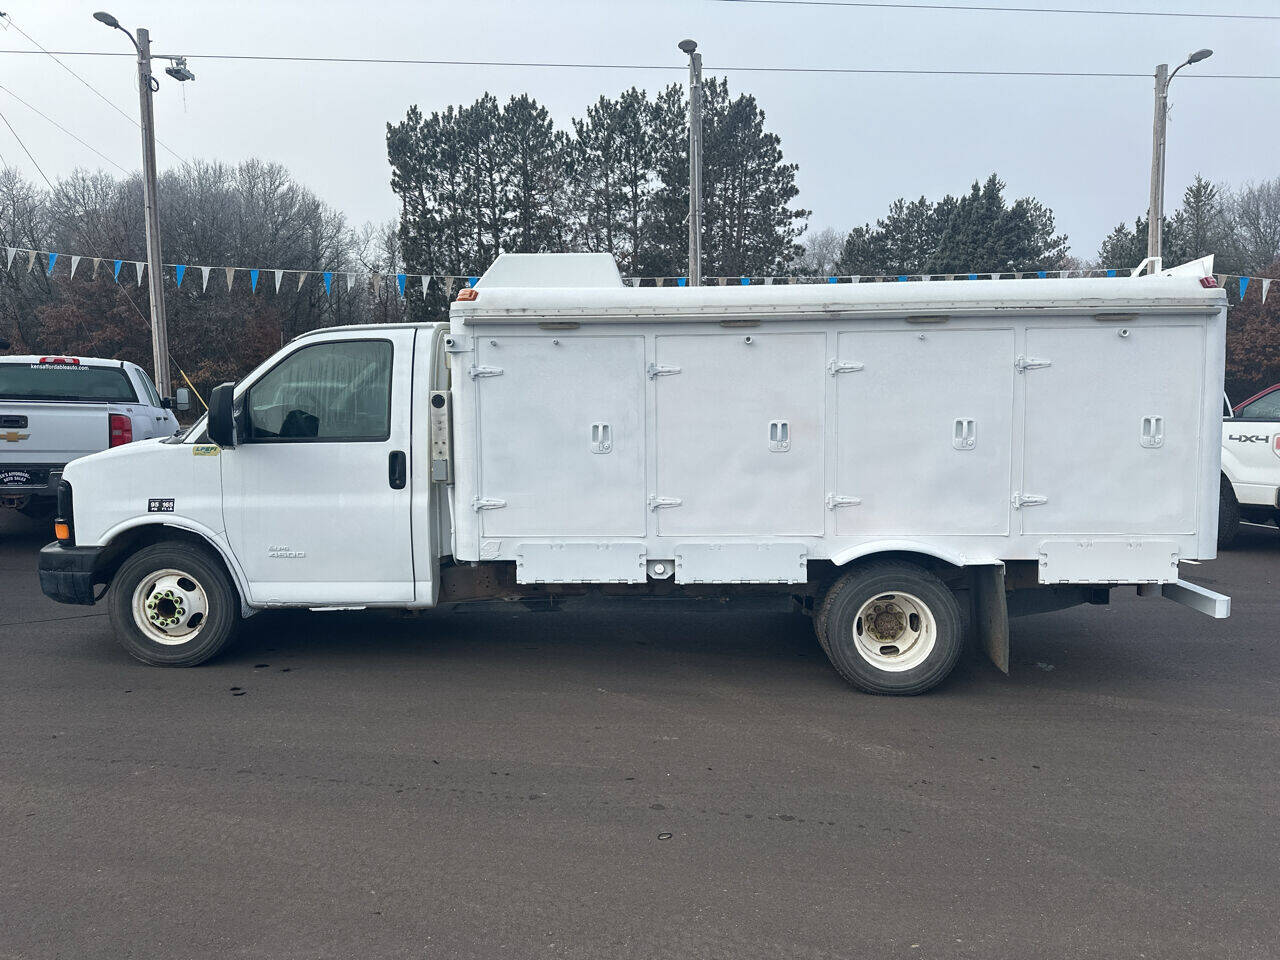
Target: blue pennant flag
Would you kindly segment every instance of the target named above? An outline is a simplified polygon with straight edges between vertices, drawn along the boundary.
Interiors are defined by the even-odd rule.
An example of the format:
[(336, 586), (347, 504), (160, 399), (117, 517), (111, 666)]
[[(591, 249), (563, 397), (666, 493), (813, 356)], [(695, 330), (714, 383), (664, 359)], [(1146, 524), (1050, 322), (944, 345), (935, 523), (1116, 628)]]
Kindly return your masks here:
[(1105, 272), (1107, 273), (1107, 277), (1112, 278), (1116, 277), (1117, 273), (1116, 269), (1109, 269)]
[(474, 287), (478, 281), (478, 277), (473, 276), (468, 278), (467, 287)]
[(975, 273), (970, 273), (969, 275), (969, 279), (972, 280), (976, 280), (977, 278), (977, 274)]
[(118, 277), (123, 261), (121, 260), (114, 260), (114, 269), (113, 276), (118, 283)]
[(1048, 272), (1044, 270), (1038, 270), (1037, 273), (1038, 277), (1042, 279), (1046, 278)]
[(59, 255), (60, 254), (51, 252), (49, 256), (48, 270), (49, 274), (53, 274), (54, 266)]
[(175, 271), (177, 286), (180, 288), (186, 269), (186, 265), (175, 265)]
[(404, 298), (405, 294), (406, 274), (402, 273), (397, 273), (397, 284), (400, 297)]
[(323, 278), (327, 296), (330, 295), (333, 274), (330, 270), (323, 273)]
[(834, 276), (828, 278), (827, 282), (833, 284), (838, 283), (838, 278)]
[[(1243, 300), (1246, 292), (1250, 277), (1243, 276), (1239, 278), (1239, 289), (1240, 299)], [(51, 265), (51, 271), (52, 269), (52, 263)]]
[(899, 275), (897, 279), (899, 283), (900, 282), (906, 282), (907, 280), (907, 276), (905, 275)]
[(750, 279), (746, 276), (740, 278), (740, 285), (750, 285)]
[(683, 277), (679, 277), (677, 280), (677, 284), (679, 287), (683, 287), (687, 285), (687, 278)]
[(251, 290), (256, 293), (256, 285), (258, 281), (259, 269), (250, 269), (251, 279)]

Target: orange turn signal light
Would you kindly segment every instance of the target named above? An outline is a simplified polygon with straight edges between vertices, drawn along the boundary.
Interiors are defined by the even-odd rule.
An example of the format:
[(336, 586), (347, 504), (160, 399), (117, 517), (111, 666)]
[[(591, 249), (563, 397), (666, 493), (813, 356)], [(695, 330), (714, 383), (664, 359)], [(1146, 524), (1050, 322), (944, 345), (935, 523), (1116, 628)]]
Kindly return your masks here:
[(475, 301), (478, 297), (478, 291), (474, 288), (465, 288), (459, 292), (456, 301), (460, 302)]
[(70, 526), (67, 522), (59, 520), (55, 522), (54, 528), (55, 534), (55, 538), (60, 541), (69, 541), (71, 538)]

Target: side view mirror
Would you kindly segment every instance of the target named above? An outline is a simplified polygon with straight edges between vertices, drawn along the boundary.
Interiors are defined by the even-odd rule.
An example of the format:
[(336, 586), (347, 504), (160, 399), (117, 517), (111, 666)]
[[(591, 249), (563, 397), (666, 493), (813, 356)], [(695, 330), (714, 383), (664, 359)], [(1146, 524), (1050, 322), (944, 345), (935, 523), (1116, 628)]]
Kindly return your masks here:
[(215, 387), (210, 397), (207, 426), (209, 439), (223, 448), (235, 448), (235, 435), (233, 405), (235, 384), (228, 382)]
[(185, 387), (180, 387), (175, 390), (174, 407), (178, 412), (186, 412), (190, 410), (191, 406), (191, 394), (189, 389)]

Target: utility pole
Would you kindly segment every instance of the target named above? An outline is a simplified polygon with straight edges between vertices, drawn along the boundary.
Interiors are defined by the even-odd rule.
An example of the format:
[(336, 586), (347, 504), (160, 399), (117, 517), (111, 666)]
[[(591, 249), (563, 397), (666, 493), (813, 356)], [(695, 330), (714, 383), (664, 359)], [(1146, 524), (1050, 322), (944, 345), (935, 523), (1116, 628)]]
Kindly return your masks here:
[(1150, 272), (1161, 270), (1163, 213), (1168, 101), (1168, 90), (1174, 76), (1185, 66), (1202, 61), (1212, 55), (1212, 50), (1202, 48), (1191, 55), (1170, 74), (1168, 64), (1158, 64), (1155, 75), (1155, 101), (1153, 127), (1153, 142), (1149, 212), (1147, 257), (1155, 259)]
[[(137, 59), (143, 163), (142, 171), (152, 333), (154, 384), (161, 397), (169, 400), (173, 395), (170, 370), (166, 312), (164, 299), (161, 244), (157, 191), (157, 171), (152, 94), (160, 86), (152, 75), (152, 58), (148, 29), (138, 28), (135, 36), (121, 26), (112, 14), (100, 11), (93, 14), (94, 18), (111, 28), (119, 30), (129, 37), (137, 52)], [(194, 80), (194, 75), (187, 69), (185, 57), (158, 54), (158, 58), (171, 61), (165, 72), (178, 81)]]
[(680, 42), (679, 49), (689, 56), (690, 68), (689, 113), (689, 272), (688, 284), (692, 286), (700, 286), (702, 282), (701, 257), (702, 217), (702, 59), (695, 40), (687, 39)]
[(163, 286), (161, 240), (157, 194), (157, 175), (152, 94), (157, 84), (152, 76), (149, 32), (145, 27), (136, 30), (138, 53), (138, 74), (143, 155), (143, 183), (152, 329), (153, 365), (156, 388), (162, 398), (172, 398), (166, 313)]

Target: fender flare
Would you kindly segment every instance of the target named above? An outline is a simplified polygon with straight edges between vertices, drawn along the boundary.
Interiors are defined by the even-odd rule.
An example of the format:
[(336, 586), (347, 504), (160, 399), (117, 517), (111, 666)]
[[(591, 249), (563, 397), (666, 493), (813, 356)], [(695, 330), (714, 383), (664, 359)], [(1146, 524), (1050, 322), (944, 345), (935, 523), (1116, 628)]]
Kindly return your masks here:
[(107, 530), (101, 538), (101, 545), (105, 548), (122, 535), (144, 527), (161, 527), (179, 530), (195, 535), (210, 546), (222, 560), (230, 574), (239, 596), (242, 616), (246, 618), (258, 612), (259, 608), (251, 606), (248, 601), (249, 594), (247, 580), (243, 571), (222, 535), (203, 525), (183, 517), (168, 517), (162, 520), (135, 516), (119, 523)]
[(954, 550), (931, 543), (901, 539), (887, 539), (864, 542), (838, 551), (830, 555), (830, 561), (837, 566), (843, 566), (855, 560), (883, 553), (911, 553), (931, 557), (959, 568), (981, 565), (1003, 565), (1002, 561), (995, 556), (985, 557), (968, 556)]

